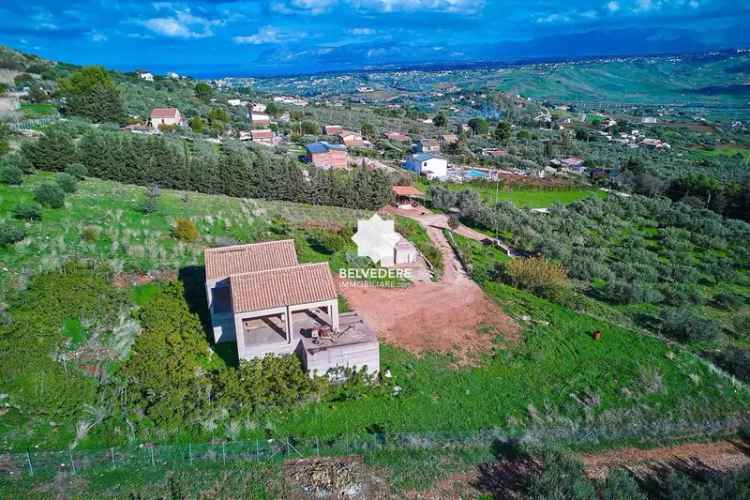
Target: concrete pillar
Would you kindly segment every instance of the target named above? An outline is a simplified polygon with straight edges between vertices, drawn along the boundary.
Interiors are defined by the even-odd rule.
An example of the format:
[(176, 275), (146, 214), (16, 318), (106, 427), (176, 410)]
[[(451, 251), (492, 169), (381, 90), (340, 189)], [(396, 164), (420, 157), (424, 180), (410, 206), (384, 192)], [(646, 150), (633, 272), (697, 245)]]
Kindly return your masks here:
[(338, 301), (334, 299), (330, 304), (328, 308), (329, 315), (332, 320), (332, 327), (335, 331), (339, 329), (339, 320)]
[(243, 318), (240, 315), (236, 314), (234, 316), (236, 344), (237, 345), (238, 355), (239, 359), (243, 359), (245, 350)]
[(293, 324), (293, 314), (288, 305), (286, 308), (286, 319), (285, 323), (287, 334), (287, 342), (292, 344), (293, 339), (292, 337), (294, 329)]

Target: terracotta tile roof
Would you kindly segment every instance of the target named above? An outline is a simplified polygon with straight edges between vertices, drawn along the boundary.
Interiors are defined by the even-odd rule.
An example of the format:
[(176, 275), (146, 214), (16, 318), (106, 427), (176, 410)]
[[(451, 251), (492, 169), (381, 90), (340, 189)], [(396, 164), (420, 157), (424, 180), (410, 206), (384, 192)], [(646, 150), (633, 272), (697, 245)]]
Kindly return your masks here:
[(419, 196), (424, 194), (421, 191), (413, 186), (396, 186), (392, 186), (392, 191), (398, 196)]
[(231, 276), (230, 281), (233, 309), (235, 313), (251, 312), (285, 306), (306, 304), (329, 300), (335, 300), (337, 295), (330, 269), (327, 263), (315, 263), (241, 274)]
[(153, 108), (150, 117), (153, 118), (177, 118), (178, 110), (175, 108)]
[(297, 257), (293, 240), (282, 240), (280, 241), (270, 241), (256, 244), (238, 245), (215, 248), (207, 248), (204, 252), (205, 259), (206, 279), (214, 279), (237, 274), (294, 266), (298, 263)]
[(251, 131), (251, 132), (253, 139), (272, 139), (273, 137), (273, 131), (269, 129), (258, 129)]

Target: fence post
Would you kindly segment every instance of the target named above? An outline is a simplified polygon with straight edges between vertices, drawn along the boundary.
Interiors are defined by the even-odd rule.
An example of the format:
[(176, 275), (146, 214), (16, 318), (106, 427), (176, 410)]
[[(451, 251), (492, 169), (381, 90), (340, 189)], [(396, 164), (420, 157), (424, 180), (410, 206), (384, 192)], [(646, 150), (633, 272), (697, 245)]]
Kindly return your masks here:
[(150, 450), (151, 460), (151, 464), (153, 468), (155, 466), (154, 451), (154, 447), (151, 447)]
[(77, 472), (73, 458), (72, 453), (72, 449), (69, 448), (69, 456), (73, 474), (76, 474)]
[(259, 449), (259, 442), (256, 438), (256, 461), (260, 462)]
[(34, 475), (33, 465), (32, 464), (29, 451), (27, 450), (26, 454), (30, 475)]
[(222, 442), (222, 448), (223, 464), (226, 465), (226, 455), (225, 444), (226, 443)]
[(111, 455), (112, 467), (114, 468), (116, 467), (115, 454), (114, 448), (110, 448)]
[(320, 448), (319, 439), (316, 435), (315, 438), (316, 448), (317, 456), (320, 456)]

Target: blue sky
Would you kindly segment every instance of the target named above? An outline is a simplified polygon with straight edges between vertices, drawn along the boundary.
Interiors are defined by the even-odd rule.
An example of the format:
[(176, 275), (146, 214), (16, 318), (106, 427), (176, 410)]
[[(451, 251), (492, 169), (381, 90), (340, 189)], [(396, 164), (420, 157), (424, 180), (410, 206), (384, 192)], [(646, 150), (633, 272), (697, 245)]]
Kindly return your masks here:
[(310, 72), (428, 63), (446, 63), (527, 58), (693, 51), (725, 47), (750, 46), (750, 0), (527, 0), (286, 0), (157, 2), (138, 0), (0, 0), (0, 43), (55, 59), (82, 64), (101, 64), (118, 69), (146, 68), (158, 72), (175, 71), (201, 76), (228, 74), (241, 75)]

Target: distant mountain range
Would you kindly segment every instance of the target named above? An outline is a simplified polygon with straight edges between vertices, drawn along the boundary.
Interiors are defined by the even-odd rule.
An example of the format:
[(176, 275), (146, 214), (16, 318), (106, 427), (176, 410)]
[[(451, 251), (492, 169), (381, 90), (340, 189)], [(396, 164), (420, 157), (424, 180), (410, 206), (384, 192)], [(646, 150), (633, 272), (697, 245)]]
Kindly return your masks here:
[(344, 47), (306, 56), (304, 63), (284, 64), (270, 52), (264, 59), (275, 63), (263, 64), (256, 62), (233, 65), (229, 64), (184, 68), (185, 72), (197, 77), (210, 78), (229, 76), (239, 77), (290, 76), (337, 72), (369, 71), (470, 69), (541, 62), (551, 62), (621, 56), (674, 55), (726, 50), (741, 47), (750, 47), (750, 31), (743, 26), (736, 26), (729, 29), (722, 29), (708, 42), (702, 34), (687, 29), (665, 28), (640, 28), (596, 30), (574, 33), (550, 35), (523, 41), (507, 41), (495, 43), (477, 43), (460, 46), (461, 56), (446, 55), (445, 51), (423, 50), (419, 46), (399, 56), (387, 55), (369, 58), (367, 64), (358, 54), (364, 51), (375, 52), (392, 48), (388, 45), (361, 45)]

